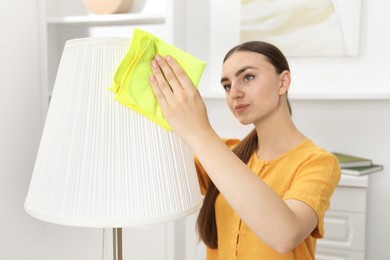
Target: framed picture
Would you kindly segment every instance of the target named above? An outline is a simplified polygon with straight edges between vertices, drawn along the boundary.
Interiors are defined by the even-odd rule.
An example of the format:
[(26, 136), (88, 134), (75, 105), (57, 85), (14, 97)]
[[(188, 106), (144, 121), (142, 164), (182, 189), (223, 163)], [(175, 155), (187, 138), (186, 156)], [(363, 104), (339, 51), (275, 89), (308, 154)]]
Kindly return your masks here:
[[(355, 57), (359, 55), (359, 47), (361, 20), (361, 12), (362, 0), (212, 0), (210, 4), (209, 65), (210, 81), (214, 84), (218, 84), (221, 71), (222, 60), (229, 49), (242, 42), (257, 40), (269, 42), (279, 47), (299, 74), (301, 70), (305, 72), (305, 77), (304, 81), (295, 80), (294, 83), (298, 83), (299, 87), (293, 89), (305, 94), (308, 91), (320, 92), (328, 90), (319, 85), (313, 86), (309, 81), (318, 82), (316, 72), (308, 76), (308, 64), (312, 65), (311, 61), (325, 58), (332, 59), (344, 59), (350, 57)], [(224, 93), (220, 86), (211, 86), (207, 91), (207, 97), (223, 97)], [(326, 84), (325, 80), (322, 84)]]
[(288, 57), (317, 56), (353, 56), (358, 55), (359, 49), (360, 26), (361, 0), (248, 0), (240, 0), (240, 23), (239, 28), (240, 38), (240, 42), (244, 42), (254, 40), (259, 40), (273, 43), (281, 49)]

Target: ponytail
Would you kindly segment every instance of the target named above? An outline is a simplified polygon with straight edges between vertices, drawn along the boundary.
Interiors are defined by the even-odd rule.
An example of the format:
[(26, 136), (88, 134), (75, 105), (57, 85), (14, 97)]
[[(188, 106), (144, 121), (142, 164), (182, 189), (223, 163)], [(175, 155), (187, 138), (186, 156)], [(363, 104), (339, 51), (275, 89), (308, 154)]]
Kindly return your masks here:
[[(217, 226), (215, 216), (215, 203), (216, 199), (220, 192), (211, 180), (206, 194), (204, 200), (203, 205), (199, 213), (197, 221), (197, 230), (200, 238), (209, 248), (216, 249), (218, 248)], [(254, 151), (257, 149), (258, 138), (255, 128), (236, 146), (234, 147), (233, 152), (246, 164), (247, 164)]]

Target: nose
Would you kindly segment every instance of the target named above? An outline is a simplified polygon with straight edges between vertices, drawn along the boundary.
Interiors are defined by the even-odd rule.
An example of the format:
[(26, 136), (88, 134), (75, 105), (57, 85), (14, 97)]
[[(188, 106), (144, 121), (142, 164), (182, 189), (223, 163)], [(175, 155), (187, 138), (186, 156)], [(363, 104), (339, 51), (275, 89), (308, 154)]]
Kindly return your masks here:
[(231, 88), (229, 92), (229, 96), (233, 99), (242, 98), (244, 96), (244, 92), (243, 92), (241, 87), (240, 85), (236, 83), (237, 84), (233, 84), (232, 83)]

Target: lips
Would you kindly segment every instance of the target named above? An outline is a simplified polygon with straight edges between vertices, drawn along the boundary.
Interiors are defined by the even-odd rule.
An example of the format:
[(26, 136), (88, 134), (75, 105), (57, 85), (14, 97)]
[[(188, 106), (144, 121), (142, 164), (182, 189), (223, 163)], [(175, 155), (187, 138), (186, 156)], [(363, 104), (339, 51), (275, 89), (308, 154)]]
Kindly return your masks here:
[(242, 112), (248, 108), (250, 106), (247, 104), (239, 104), (241, 105), (236, 105), (235, 107), (235, 111), (238, 113)]

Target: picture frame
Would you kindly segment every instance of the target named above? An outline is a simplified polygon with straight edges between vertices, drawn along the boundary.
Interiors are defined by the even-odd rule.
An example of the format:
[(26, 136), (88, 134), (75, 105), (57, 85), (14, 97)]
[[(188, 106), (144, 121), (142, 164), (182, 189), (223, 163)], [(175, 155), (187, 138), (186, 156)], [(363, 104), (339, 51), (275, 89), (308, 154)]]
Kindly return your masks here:
[[(263, 40), (275, 44), (287, 57), (294, 73), (290, 96), (300, 98), (318, 98), (328, 97), (332, 99), (340, 94), (344, 98), (349, 98), (350, 88), (329, 88), (335, 84), (329, 84), (327, 76), (324, 81), (318, 81), (323, 75), (314, 70), (312, 64), (325, 59), (325, 63), (319, 65), (317, 69), (326, 68), (333, 60), (339, 64), (349, 63), (346, 59), (359, 57), (360, 51), (362, 0), (268, 0), (215, 0), (209, 2), (210, 14), (208, 65), (209, 80), (212, 84), (207, 86), (207, 90), (203, 91), (208, 98), (219, 98), (224, 97), (224, 92), (219, 84), (223, 58), (229, 49), (243, 41), (249, 40), (249, 36), (243, 37), (242, 31), (248, 21), (248, 17), (242, 18), (245, 14), (245, 10), (255, 10), (254, 6), (243, 6), (249, 3), (259, 6), (268, 6), (268, 13), (273, 13), (277, 19), (281, 19), (278, 15), (287, 16), (283, 12), (291, 12), (290, 17), (283, 22), (289, 23), (296, 18), (301, 25), (301, 29), (296, 29), (295, 35), (291, 28), (285, 30), (290, 33), (280, 33), (272, 23), (276, 23), (270, 16), (268, 19), (258, 20), (263, 29), (269, 26), (271, 32), (266, 32), (269, 37), (260, 37), (253, 35), (252, 40)], [(327, 13), (332, 23), (316, 26), (310, 25), (310, 21), (316, 23), (310, 18), (306, 24), (293, 12), (302, 12), (298, 8), (306, 8), (305, 5), (310, 5), (311, 15), (312, 17), (319, 13)], [(310, 49), (304, 41), (306, 39), (298, 35), (305, 31), (313, 33), (308, 38), (318, 38), (317, 45), (312, 44)], [(333, 39), (336, 33), (340, 33), (338, 37), (339, 42), (332, 45), (320, 38)], [(358, 92), (350, 98), (361, 97)], [(334, 31), (336, 24), (338, 20), (338, 32)], [(335, 77), (340, 73), (335, 67)], [(350, 73), (347, 66), (346, 73)], [(323, 22), (327, 20), (322, 17)], [(317, 32), (317, 37), (313, 32)], [(338, 44), (339, 48), (334, 48)], [(298, 41), (302, 39), (303, 43)]]

